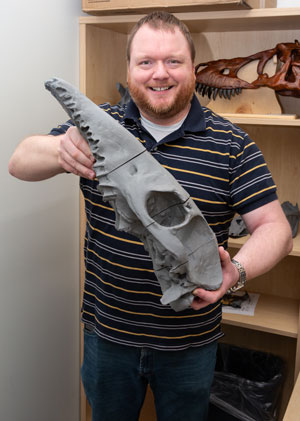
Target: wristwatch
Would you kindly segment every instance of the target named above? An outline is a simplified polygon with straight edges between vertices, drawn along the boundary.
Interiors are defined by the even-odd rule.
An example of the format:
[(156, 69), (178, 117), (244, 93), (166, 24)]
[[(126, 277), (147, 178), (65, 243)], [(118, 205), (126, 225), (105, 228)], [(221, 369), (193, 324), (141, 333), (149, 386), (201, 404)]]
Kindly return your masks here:
[(235, 292), (240, 289), (244, 287), (246, 283), (246, 272), (242, 264), (234, 259), (232, 259), (232, 263), (235, 265), (238, 270), (239, 274), (239, 278), (236, 284), (230, 288), (228, 289), (227, 294), (229, 294)]

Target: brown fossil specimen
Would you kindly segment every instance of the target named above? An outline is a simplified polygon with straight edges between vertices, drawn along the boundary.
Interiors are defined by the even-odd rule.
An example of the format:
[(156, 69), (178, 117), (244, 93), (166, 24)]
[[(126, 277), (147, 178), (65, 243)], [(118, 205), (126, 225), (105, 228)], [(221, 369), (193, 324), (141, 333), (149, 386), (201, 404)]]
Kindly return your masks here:
[[(241, 57), (230, 59), (223, 59), (201, 63), (196, 66), (196, 90), (204, 96), (215, 99), (218, 94), (221, 97), (230, 99), (233, 96), (241, 93), (243, 89), (256, 89), (260, 87), (268, 87), (274, 90), (278, 95), (289, 96), (300, 98), (300, 45), (297, 39), (294, 43), (279, 43), (272, 49), (262, 51), (247, 57)], [(244, 66), (258, 59), (257, 72), (257, 78), (252, 82), (248, 82), (238, 77), (239, 70)], [(270, 76), (263, 71), (268, 61), (276, 56), (277, 60), (277, 69), (275, 74)]]

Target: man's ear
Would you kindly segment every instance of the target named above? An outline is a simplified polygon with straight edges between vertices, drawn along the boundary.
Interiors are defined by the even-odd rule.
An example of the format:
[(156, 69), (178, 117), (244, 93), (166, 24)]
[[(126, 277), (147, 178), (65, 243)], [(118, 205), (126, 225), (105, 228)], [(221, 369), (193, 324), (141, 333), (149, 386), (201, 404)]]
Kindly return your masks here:
[(127, 79), (126, 80), (128, 85), (129, 70), (129, 60), (127, 60)]

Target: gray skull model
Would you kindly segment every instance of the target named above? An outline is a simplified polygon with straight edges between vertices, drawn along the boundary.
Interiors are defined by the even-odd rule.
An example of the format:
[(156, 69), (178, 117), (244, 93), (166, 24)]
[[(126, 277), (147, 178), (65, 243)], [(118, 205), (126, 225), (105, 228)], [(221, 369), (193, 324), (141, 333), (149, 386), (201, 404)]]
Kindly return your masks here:
[(61, 104), (88, 143), (96, 160), (94, 167), (98, 181), (98, 189), (103, 196), (103, 200), (109, 202), (115, 210), (116, 218), (115, 226), (117, 230), (124, 231), (140, 238), (152, 259), (155, 272), (163, 293), (161, 300), (162, 304), (169, 304), (177, 312), (189, 307), (193, 299), (192, 291), (198, 287), (213, 290), (219, 288), (222, 282), (222, 275), (216, 238), (199, 209), (188, 194), (171, 174), (158, 163), (139, 141), (120, 124), (71, 85), (60, 79), (52, 79), (45, 83), (46, 87)]

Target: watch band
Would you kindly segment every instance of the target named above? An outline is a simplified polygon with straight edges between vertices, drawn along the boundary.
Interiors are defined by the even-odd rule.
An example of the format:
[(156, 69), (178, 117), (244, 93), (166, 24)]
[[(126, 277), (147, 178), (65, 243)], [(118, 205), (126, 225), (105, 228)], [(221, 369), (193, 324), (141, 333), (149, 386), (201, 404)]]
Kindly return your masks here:
[(234, 259), (232, 259), (232, 262), (236, 267), (239, 273), (239, 278), (236, 284), (230, 288), (228, 289), (227, 294), (229, 294), (235, 292), (240, 289), (244, 287), (246, 283), (246, 272), (242, 264)]

